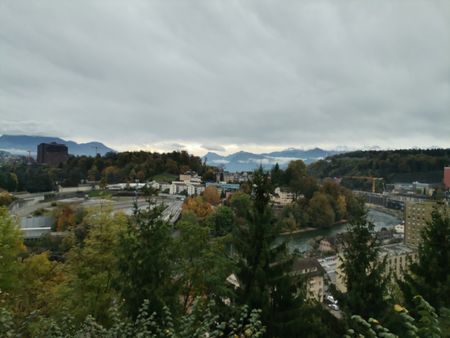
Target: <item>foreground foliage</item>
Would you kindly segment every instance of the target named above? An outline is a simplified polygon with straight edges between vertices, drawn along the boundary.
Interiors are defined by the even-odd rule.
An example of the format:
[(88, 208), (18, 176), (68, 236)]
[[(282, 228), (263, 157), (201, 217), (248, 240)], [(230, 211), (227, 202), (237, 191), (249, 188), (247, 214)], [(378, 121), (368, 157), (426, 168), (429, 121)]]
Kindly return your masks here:
[(431, 305), (420, 296), (415, 296), (413, 300), (414, 304), (414, 316), (410, 315), (407, 310), (399, 305), (394, 305), (395, 315), (397, 318), (397, 326), (390, 330), (377, 320), (373, 318), (366, 320), (362, 317), (354, 314), (351, 318), (351, 326), (344, 338), (363, 337), (373, 338), (377, 337), (394, 338), (437, 338), (450, 336), (450, 326), (448, 322), (450, 318), (448, 309), (443, 315), (439, 316)]
[[(110, 315), (113, 323), (108, 327), (99, 324), (93, 316), (87, 316), (81, 325), (77, 325), (70, 312), (66, 314), (58, 321), (41, 318), (41, 325), (35, 333), (34, 337), (59, 338), (69, 337), (80, 338), (90, 337), (95, 338), (129, 338), (140, 337), (157, 338), (165, 337), (169, 338), (232, 337), (262, 337), (265, 329), (260, 320), (260, 312), (256, 310), (249, 311), (248, 307), (243, 307), (238, 310), (234, 317), (226, 321), (221, 320), (220, 316), (213, 313), (214, 304), (203, 305), (196, 301), (190, 313), (175, 319), (168, 308), (164, 307), (160, 315), (148, 312), (151, 307), (146, 299), (138, 312), (136, 319), (123, 318), (117, 308), (110, 308)], [(3, 337), (17, 337), (21, 336), (20, 330), (16, 330), (11, 313), (0, 307), (0, 331)]]

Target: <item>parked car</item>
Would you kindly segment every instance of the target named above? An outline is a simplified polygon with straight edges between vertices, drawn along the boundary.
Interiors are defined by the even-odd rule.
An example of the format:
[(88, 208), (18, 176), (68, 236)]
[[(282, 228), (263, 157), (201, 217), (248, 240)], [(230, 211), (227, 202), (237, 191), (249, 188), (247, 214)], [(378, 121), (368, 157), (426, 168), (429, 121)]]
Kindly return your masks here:
[(332, 310), (337, 311), (339, 311), (339, 307), (335, 304), (329, 304), (329, 306)]
[(337, 305), (337, 300), (335, 300), (333, 296), (329, 295), (328, 296), (327, 294), (326, 299), (329, 303)]

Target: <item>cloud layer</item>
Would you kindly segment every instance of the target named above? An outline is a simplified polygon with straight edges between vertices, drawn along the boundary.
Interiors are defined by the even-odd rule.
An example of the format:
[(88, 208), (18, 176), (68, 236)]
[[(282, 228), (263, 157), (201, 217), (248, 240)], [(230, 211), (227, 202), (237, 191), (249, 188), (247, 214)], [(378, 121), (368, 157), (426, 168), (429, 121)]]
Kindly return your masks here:
[(288, 146), (355, 146), (378, 145), (385, 147), (430, 146), (450, 146), (450, 2), (435, 0), (358, 2), (348, 1), (256, 1), (43, 1), (36, 2), (0, 1), (0, 133), (48, 134), (83, 141), (97, 139), (119, 149), (136, 148), (207, 150), (221, 151), (239, 147), (265, 149)]

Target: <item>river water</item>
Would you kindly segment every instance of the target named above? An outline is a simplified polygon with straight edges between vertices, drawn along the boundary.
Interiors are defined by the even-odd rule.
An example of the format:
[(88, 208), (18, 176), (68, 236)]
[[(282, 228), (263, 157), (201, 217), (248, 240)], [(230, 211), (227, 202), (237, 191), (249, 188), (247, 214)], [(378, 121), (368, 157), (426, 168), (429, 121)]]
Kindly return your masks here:
[[(291, 251), (298, 250), (302, 253), (311, 249), (311, 243), (316, 237), (329, 236), (334, 236), (340, 233), (346, 232), (348, 224), (340, 224), (328, 228), (324, 228), (296, 234), (292, 235), (283, 236), (284, 239), (288, 241), (288, 246)], [(375, 231), (379, 231), (382, 227), (389, 229), (400, 223), (402, 221), (396, 217), (373, 209), (369, 209), (368, 216), (369, 220), (374, 223), (375, 227)]]

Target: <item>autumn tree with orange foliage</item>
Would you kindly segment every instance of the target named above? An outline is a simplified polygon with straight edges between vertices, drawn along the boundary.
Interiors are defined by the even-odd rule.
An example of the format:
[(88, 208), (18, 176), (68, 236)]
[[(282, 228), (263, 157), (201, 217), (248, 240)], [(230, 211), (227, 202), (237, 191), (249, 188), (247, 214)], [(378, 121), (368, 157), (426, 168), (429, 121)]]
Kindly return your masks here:
[(183, 206), (183, 214), (184, 214), (189, 211), (192, 211), (196, 216), (200, 218), (204, 218), (210, 214), (213, 210), (213, 209), (210, 203), (206, 202), (201, 196), (196, 196), (198, 197), (191, 197), (187, 198)]
[(76, 225), (76, 213), (73, 207), (69, 205), (64, 205), (56, 209), (55, 213), (56, 227), (56, 231), (64, 231)]
[(214, 186), (211, 185), (207, 187), (206, 188), (202, 195), (204, 200), (212, 205), (218, 205), (220, 202), (220, 195), (218, 189)]

